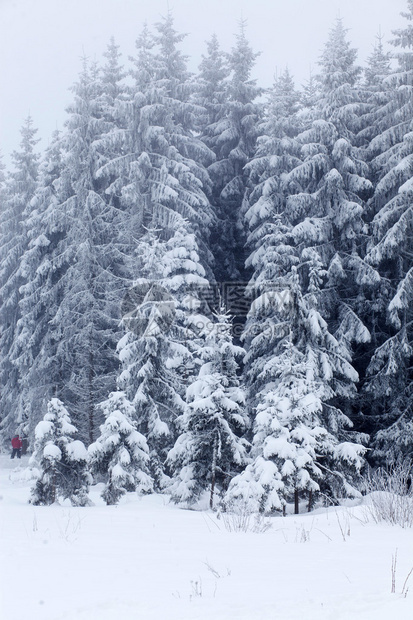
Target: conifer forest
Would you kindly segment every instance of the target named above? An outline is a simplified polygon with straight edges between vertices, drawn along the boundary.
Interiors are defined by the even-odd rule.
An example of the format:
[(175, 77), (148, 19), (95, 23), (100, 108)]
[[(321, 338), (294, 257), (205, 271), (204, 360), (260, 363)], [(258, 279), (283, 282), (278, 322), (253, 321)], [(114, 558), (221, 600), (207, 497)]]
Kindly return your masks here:
[(84, 59), (67, 108), (65, 126), (51, 136), (47, 147), (39, 154), (35, 120), (28, 116), (22, 125), (20, 147), (12, 155), (12, 165), (0, 167), (0, 438), (5, 450), (16, 433), (25, 439), (38, 469), (30, 500), (35, 505), (50, 505), (63, 496), (77, 506), (88, 505), (88, 487), (96, 480), (104, 482), (103, 499), (113, 505), (127, 492), (164, 493), (176, 504), (190, 507), (206, 496), (210, 507), (229, 511), (240, 504), (262, 515), (283, 514), (288, 504), (312, 509), (319, 501), (338, 503), (342, 497), (356, 497), (366, 471), (413, 458), (413, 0), (408, 0), (391, 43), (378, 36), (368, 62), (360, 66), (341, 17), (332, 26), (313, 74), (304, 85), (297, 85), (287, 68), (276, 76), (272, 87), (260, 88), (253, 76), (258, 54), (248, 42), (248, 25), (240, 22), (231, 50), (224, 50), (215, 34), (207, 43), (197, 72), (190, 74), (172, 12), (140, 30), (133, 57), (126, 59), (114, 38), (99, 61)]

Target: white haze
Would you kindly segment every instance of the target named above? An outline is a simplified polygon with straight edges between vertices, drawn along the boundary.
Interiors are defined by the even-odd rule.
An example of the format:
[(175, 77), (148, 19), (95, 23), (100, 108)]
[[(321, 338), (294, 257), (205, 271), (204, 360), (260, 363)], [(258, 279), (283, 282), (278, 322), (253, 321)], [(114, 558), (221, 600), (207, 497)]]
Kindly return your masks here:
[(406, 8), (406, 0), (170, 0), (94, 0), (0, 0), (0, 148), (7, 164), (12, 150), (18, 148), (20, 137), (19, 131), (25, 117), (30, 113), (42, 139), (39, 148), (45, 147), (52, 131), (63, 126), (66, 105), (71, 101), (70, 85), (77, 79), (81, 56), (99, 60), (112, 34), (120, 46), (125, 60), (134, 52), (134, 43), (145, 21), (151, 25), (172, 9), (177, 31), (189, 33), (183, 44), (183, 50), (191, 57), (190, 68), (195, 72), (205, 48), (205, 42), (213, 32), (217, 34), (224, 49), (230, 50), (241, 18), (247, 21), (247, 35), (254, 49), (262, 53), (257, 62), (255, 76), (262, 86), (270, 86), (276, 73), (288, 66), (299, 85), (307, 80), (311, 69), (317, 72), (317, 61), (331, 26), (338, 15), (342, 17), (353, 45), (359, 49), (359, 60), (363, 63), (372, 51), (375, 38), (380, 28), (386, 42), (392, 37), (391, 31), (405, 22), (399, 13)]

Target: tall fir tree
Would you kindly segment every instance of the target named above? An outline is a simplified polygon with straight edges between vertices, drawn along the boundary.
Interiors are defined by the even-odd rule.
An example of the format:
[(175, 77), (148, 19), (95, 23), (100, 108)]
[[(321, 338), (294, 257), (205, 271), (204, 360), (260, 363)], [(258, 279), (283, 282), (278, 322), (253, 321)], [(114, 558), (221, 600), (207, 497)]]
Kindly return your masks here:
[(289, 173), (300, 164), (301, 146), (295, 139), (300, 125), (297, 117), (298, 105), (298, 97), (288, 71), (281, 78), (277, 79), (270, 94), (266, 111), (261, 127), (261, 135), (258, 140), (256, 154), (246, 168), (249, 175), (249, 190), (246, 196), (245, 228), (248, 230), (247, 247), (250, 252), (246, 262), (247, 267), (252, 273), (248, 290), (252, 303), (247, 319), (243, 336), (247, 352), (245, 362), (244, 375), (251, 403), (255, 406), (254, 398), (257, 391), (256, 377), (273, 353), (273, 318), (270, 307), (262, 308), (265, 313), (254, 311), (267, 294), (272, 298), (282, 286), (283, 278), (288, 277), (294, 265), (298, 263), (297, 252), (294, 247), (291, 219), (286, 204), (289, 192), (294, 190), (294, 186), (285, 183)]
[(372, 164), (377, 181), (371, 207), (373, 218), (371, 225), (372, 235), (367, 257), (370, 263), (380, 271), (382, 286), (381, 294), (382, 304), (379, 309), (386, 313), (388, 322), (380, 321), (376, 349), (367, 370), (366, 394), (372, 404), (372, 411), (376, 424), (375, 452), (374, 457), (381, 462), (401, 455), (411, 455), (413, 451), (411, 438), (412, 420), (411, 411), (413, 394), (412, 389), (412, 332), (411, 301), (413, 297), (413, 274), (411, 263), (412, 198), (413, 194), (413, 126), (412, 122), (413, 108), (413, 1), (408, 0), (408, 11), (402, 14), (409, 22), (407, 27), (395, 30), (393, 44), (395, 49), (393, 56), (398, 60), (398, 67), (385, 79), (390, 91), (377, 108), (375, 119), (380, 130), (370, 144)]
[(28, 245), (27, 222), (31, 214), (31, 202), (36, 188), (39, 160), (40, 156), (36, 153), (35, 148), (38, 141), (35, 136), (38, 130), (34, 128), (32, 118), (28, 116), (22, 128), (20, 150), (12, 153), (14, 171), (10, 173), (3, 199), (0, 226), (0, 346), (2, 353), (0, 360), (0, 381), (1, 385), (0, 402), (1, 429), (4, 439), (9, 437), (16, 431), (17, 425), (23, 434), (26, 430), (28, 412), (21, 408), (21, 384), (22, 376), (13, 361), (11, 352), (17, 335), (17, 325), (21, 315), (20, 301), (21, 297), (20, 289), (25, 282), (20, 266), (21, 259)]
[[(315, 294), (302, 295), (296, 266), (286, 268), (285, 261), (279, 260), (272, 265), (279, 270), (276, 291), (266, 291), (252, 303), (249, 320), (260, 318), (262, 329), (255, 330), (247, 355), (253, 358), (248, 375), (254, 386), (256, 413), (253, 426), (252, 462), (232, 481), (224, 500), (228, 510), (245, 510), (270, 514), (276, 511), (284, 511), (287, 503), (293, 502), (298, 513), (300, 500), (307, 497), (309, 510), (318, 495), (323, 494), (336, 501), (344, 495), (358, 496), (356, 486), (362, 465), (365, 448), (362, 443), (366, 438), (351, 430), (353, 425), (338, 403), (354, 398), (357, 374), (351, 364), (346, 348), (329, 333), (327, 323), (317, 311)], [(254, 356), (260, 348), (262, 356)], [(270, 350), (266, 345), (270, 341)]]
[(65, 137), (65, 164), (61, 181), (66, 194), (59, 206), (65, 213), (69, 225), (66, 231), (65, 241), (67, 261), (61, 284), (63, 288), (62, 299), (52, 323), (59, 333), (58, 353), (65, 369), (65, 382), (62, 392), (65, 402), (72, 404), (73, 415), (83, 436), (90, 442), (94, 440), (100, 420), (94, 406), (102, 394), (114, 388), (117, 365), (115, 353), (119, 333), (120, 302), (127, 285), (123, 280), (118, 278), (115, 269), (117, 248), (110, 242), (117, 237), (118, 207), (107, 200), (95, 172), (106, 160), (106, 153), (99, 153), (101, 140), (113, 127), (104, 116), (101, 103), (102, 87), (96, 67), (84, 69), (74, 90), (75, 98), (69, 112)]
[[(356, 137), (356, 142), (359, 146), (363, 157), (369, 166), (369, 177), (375, 188), (379, 178), (377, 166), (373, 163), (376, 139), (381, 132), (383, 128), (377, 113), (379, 109), (392, 108), (393, 89), (388, 82), (388, 77), (390, 73), (390, 54), (385, 52), (382, 35), (378, 33), (373, 51), (367, 61), (367, 65), (364, 71), (364, 78), (362, 96), (364, 105), (362, 109), (360, 130)], [(366, 370), (377, 346), (381, 343), (383, 330), (386, 331), (385, 319), (386, 309), (387, 286), (384, 280), (376, 275), (373, 286), (364, 287), (360, 296), (359, 313), (371, 336), (370, 340), (358, 349), (357, 367), (360, 373), (360, 388), (358, 400), (358, 409), (357, 424), (366, 432), (372, 435), (376, 429), (377, 417), (372, 399), (365, 389), (366, 385)], [(364, 212), (364, 220), (367, 225), (365, 232), (359, 238), (360, 254), (365, 257), (371, 242), (371, 222), (375, 214), (374, 199), (369, 199), (366, 204)]]
[(137, 52), (131, 72), (134, 81), (126, 101), (119, 106), (125, 128), (123, 132), (123, 154), (101, 168), (99, 175), (109, 174), (117, 177), (116, 186), (120, 189), (122, 206), (129, 214), (135, 226), (135, 239), (145, 234), (145, 228), (164, 228), (166, 237), (175, 231), (175, 222), (179, 226), (181, 221), (180, 216), (188, 220), (196, 235), (202, 262), (205, 269), (209, 272), (212, 256), (208, 248), (209, 229), (213, 219), (213, 213), (205, 192), (209, 191), (210, 181), (204, 165), (213, 157), (211, 152), (194, 134), (196, 119), (203, 110), (190, 100), (193, 88), (186, 66), (186, 58), (179, 49), (179, 43), (185, 37), (175, 31), (173, 16), (169, 13), (156, 27), (156, 35), (151, 34), (146, 26), (136, 43)]
[[(360, 278), (371, 271), (357, 253), (358, 236), (362, 230), (363, 194), (372, 187), (366, 178), (367, 168), (353, 144), (356, 123), (357, 95), (353, 88), (359, 71), (354, 65), (355, 54), (346, 41), (342, 24), (339, 20), (332, 32), (321, 60), (323, 72), (319, 78), (322, 96), (315, 111), (297, 115), (298, 100), (287, 72), (276, 84), (263, 128), (264, 135), (259, 138), (256, 158), (248, 166), (253, 188), (248, 195), (246, 215), (251, 253), (247, 263), (253, 270), (251, 291), (253, 299), (244, 334), (247, 350), (245, 376), (256, 415), (253, 430), (253, 463), (232, 483), (228, 496), (228, 502), (243, 499), (264, 512), (282, 509), (284, 504), (294, 498), (297, 510), (300, 494), (310, 494), (327, 488), (330, 495), (355, 491), (350, 482), (361, 466), (364, 449), (360, 437), (351, 435), (350, 407), (355, 398), (358, 375), (351, 363), (351, 342), (365, 342), (370, 336), (349, 302), (359, 285), (352, 271)], [(348, 459), (342, 457), (349, 447)]]
[(247, 351), (244, 374), (251, 402), (255, 405), (254, 398), (257, 388), (257, 375), (273, 353), (274, 342), (272, 338), (273, 319), (270, 307), (265, 308), (264, 313), (254, 311), (259, 303), (267, 295), (272, 298), (282, 286), (283, 278), (288, 277), (294, 265), (298, 264), (298, 257), (292, 234), (292, 222), (286, 206), (288, 194), (294, 190), (294, 186), (285, 182), (289, 173), (300, 164), (301, 146), (295, 139), (300, 125), (297, 117), (298, 105), (298, 97), (288, 71), (281, 78), (277, 79), (270, 94), (265, 116), (260, 127), (261, 135), (258, 140), (256, 154), (246, 168), (249, 175), (249, 187), (245, 201), (246, 210), (244, 218), (247, 231), (247, 247), (250, 253), (246, 262), (247, 267), (252, 273), (248, 290), (252, 305), (246, 321), (243, 337)]
[(185, 410), (177, 421), (181, 433), (168, 456), (168, 463), (173, 472), (171, 485), (169, 490), (175, 502), (183, 502), (191, 505), (199, 499), (203, 491), (209, 489), (209, 504), (212, 509), (215, 504), (215, 495), (227, 488), (232, 477), (246, 465), (248, 444), (243, 437), (248, 426), (248, 417), (245, 410), (245, 396), (237, 375), (237, 358), (242, 358), (244, 351), (233, 344), (231, 323), (227, 314), (221, 309), (214, 322), (206, 325), (205, 346), (202, 352), (202, 364), (197, 377), (187, 388)]
[[(299, 271), (304, 293), (311, 286), (313, 277), (320, 279), (318, 309), (331, 330), (353, 356), (352, 346), (363, 346), (370, 337), (363, 323), (363, 299), (366, 292), (375, 288), (380, 280), (378, 273), (364, 259), (364, 240), (367, 230), (364, 219), (366, 201), (372, 193), (372, 184), (368, 177), (369, 169), (356, 142), (363, 105), (358, 83), (360, 69), (355, 65), (356, 51), (350, 47), (342, 21), (337, 19), (321, 58), (321, 72), (319, 78), (321, 93), (312, 122), (296, 139), (301, 145), (301, 163), (290, 172), (286, 181), (293, 189), (287, 200), (294, 242), (299, 252), (301, 266)], [(311, 249), (312, 260), (307, 260), (307, 254)]]
[(213, 201), (218, 217), (217, 227), (214, 232), (215, 241), (214, 248), (216, 256), (216, 277), (219, 282), (227, 282), (233, 280), (242, 282), (245, 278), (244, 269), (245, 256), (244, 251), (245, 236), (243, 231), (241, 214), (247, 179), (247, 175), (244, 168), (253, 155), (257, 137), (257, 125), (262, 108), (255, 102), (262, 91), (251, 76), (258, 54), (253, 52), (247, 39), (245, 23), (242, 22), (233, 47), (228, 57), (230, 76), (224, 108), (219, 110), (219, 119), (208, 129), (213, 131), (213, 149), (217, 160), (208, 168), (213, 184)]
[(30, 246), (22, 261), (22, 267), (28, 279), (22, 302), (25, 312), (19, 327), (19, 337), (14, 350), (15, 361), (25, 373), (28, 390), (26, 398), (32, 408), (31, 425), (32, 430), (40, 418), (42, 403), (53, 395), (62, 398), (71, 408), (73, 417), (83, 440), (93, 441), (101, 413), (95, 411), (95, 403), (114, 386), (117, 367), (116, 346), (120, 333), (119, 323), (121, 299), (130, 282), (124, 258), (125, 241), (120, 232), (127, 230), (127, 224), (113, 194), (107, 191), (113, 180), (98, 178), (97, 171), (116, 154), (118, 139), (114, 103), (122, 73), (118, 65), (117, 49), (112, 41), (107, 54), (108, 61), (103, 70), (84, 61), (79, 81), (74, 87), (74, 101), (68, 109), (69, 115), (64, 133), (54, 140), (43, 164), (41, 184), (35, 196), (36, 211), (30, 223)]
[(385, 51), (383, 40), (383, 36), (380, 31), (376, 37), (373, 51), (367, 60), (367, 65), (364, 70), (365, 85), (370, 93), (379, 93), (382, 89), (384, 80), (389, 74), (391, 70), (391, 60), (390, 53)]
[(199, 68), (199, 73), (196, 78), (196, 86), (193, 98), (195, 102), (204, 108), (204, 112), (199, 119), (199, 130), (201, 140), (209, 147), (216, 157), (219, 156), (220, 146), (220, 136), (219, 123), (225, 117), (227, 110), (229, 91), (229, 81), (230, 69), (227, 56), (221, 49), (217, 36), (214, 34), (207, 43), (207, 52), (202, 58)]
[(159, 231), (151, 231), (139, 241), (137, 263), (141, 277), (136, 281), (124, 303), (124, 321), (127, 331), (118, 346), (122, 369), (118, 382), (135, 408), (135, 420), (139, 431), (147, 438), (150, 454), (150, 470), (154, 480), (156, 489), (164, 489), (168, 482), (164, 465), (168, 451), (176, 439), (176, 420), (183, 411), (185, 383), (182, 374), (189, 376), (195, 371), (198, 356), (200, 324), (204, 325), (206, 319), (198, 313), (196, 301), (200, 287), (209, 287), (200, 263), (195, 238), (184, 225), (170, 240), (159, 240)]
[(177, 369), (188, 363), (196, 366), (200, 338), (197, 320), (206, 321), (197, 310), (212, 275), (209, 245), (209, 230), (214, 217), (207, 195), (210, 182), (204, 163), (211, 160), (212, 153), (195, 135), (196, 118), (202, 110), (191, 101), (192, 87), (186, 67), (186, 58), (178, 48), (183, 36), (175, 32), (172, 15), (168, 14), (157, 26), (153, 37), (146, 27), (137, 42), (137, 56), (134, 60), (133, 75), (135, 82), (125, 109), (128, 129), (125, 133), (125, 144), (129, 155), (109, 163), (105, 169), (118, 173), (122, 189), (122, 202), (125, 210), (138, 210), (139, 226), (135, 247), (137, 277), (124, 306), (136, 303), (136, 314), (148, 318), (165, 308), (165, 299), (157, 299), (158, 292), (166, 295), (173, 315), (173, 325), (159, 326), (152, 332), (130, 329), (119, 344), (122, 367), (120, 385), (136, 409), (135, 419), (139, 430), (147, 437), (151, 460), (151, 470), (157, 488), (163, 488), (165, 483), (164, 459), (175, 438), (175, 419), (181, 413), (185, 384)]
[(20, 288), (21, 295), (20, 304), (21, 315), (17, 323), (15, 338), (10, 351), (10, 356), (21, 377), (18, 404), (19, 415), (26, 413), (28, 420), (26, 432), (33, 439), (34, 428), (42, 418), (48, 402), (52, 397), (57, 396), (61, 381), (61, 369), (56, 354), (57, 343), (50, 325), (60, 299), (59, 280), (59, 265), (52, 262), (57, 247), (64, 237), (64, 226), (58, 211), (58, 185), (62, 169), (62, 146), (60, 133), (56, 130), (39, 166), (38, 185), (31, 203), (32, 207), (30, 216), (26, 220), (28, 245), (20, 261), (20, 274), (25, 283)]

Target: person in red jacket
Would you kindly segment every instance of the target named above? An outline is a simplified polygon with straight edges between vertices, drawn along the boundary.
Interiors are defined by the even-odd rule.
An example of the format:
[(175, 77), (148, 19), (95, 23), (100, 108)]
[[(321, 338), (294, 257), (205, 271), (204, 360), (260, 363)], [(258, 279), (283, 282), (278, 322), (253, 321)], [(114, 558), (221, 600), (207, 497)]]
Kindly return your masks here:
[(20, 460), (21, 456), (22, 442), (19, 436), (20, 435), (15, 435), (11, 441), (12, 445), (12, 450), (11, 459), (13, 459), (16, 455)]

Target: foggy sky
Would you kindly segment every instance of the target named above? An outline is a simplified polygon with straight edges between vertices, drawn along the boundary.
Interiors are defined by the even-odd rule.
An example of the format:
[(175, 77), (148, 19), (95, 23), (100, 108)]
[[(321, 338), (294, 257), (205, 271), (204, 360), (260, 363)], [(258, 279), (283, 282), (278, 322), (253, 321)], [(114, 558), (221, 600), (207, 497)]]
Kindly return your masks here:
[(64, 126), (65, 107), (71, 100), (70, 85), (77, 79), (82, 55), (99, 61), (112, 34), (120, 46), (124, 61), (134, 52), (134, 43), (145, 21), (150, 25), (157, 21), (171, 9), (174, 13), (176, 30), (189, 33), (182, 45), (183, 51), (191, 56), (190, 70), (195, 71), (205, 50), (205, 42), (214, 31), (226, 52), (231, 49), (240, 18), (247, 21), (247, 35), (255, 51), (261, 52), (254, 75), (262, 86), (271, 86), (275, 74), (288, 66), (298, 84), (305, 82), (311, 70), (317, 72), (317, 61), (335, 19), (341, 15), (353, 46), (359, 49), (359, 60), (362, 64), (372, 51), (376, 34), (380, 28), (386, 42), (392, 38), (391, 31), (408, 23), (399, 15), (407, 6), (406, 0), (172, 0), (54, 0), (0, 0), (0, 147), (5, 163), (9, 163), (9, 153), (18, 147), (20, 139), (19, 131), (24, 119), (30, 113), (42, 139), (39, 147), (44, 149), (53, 130)]

